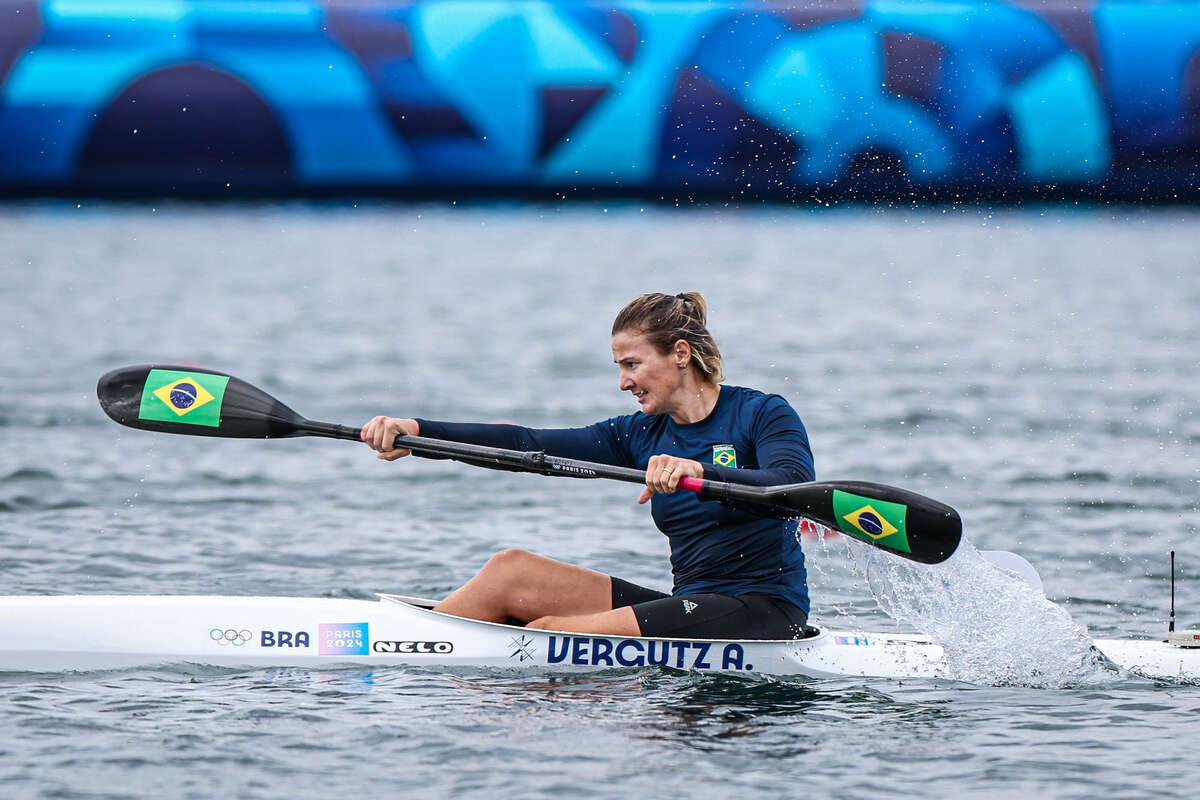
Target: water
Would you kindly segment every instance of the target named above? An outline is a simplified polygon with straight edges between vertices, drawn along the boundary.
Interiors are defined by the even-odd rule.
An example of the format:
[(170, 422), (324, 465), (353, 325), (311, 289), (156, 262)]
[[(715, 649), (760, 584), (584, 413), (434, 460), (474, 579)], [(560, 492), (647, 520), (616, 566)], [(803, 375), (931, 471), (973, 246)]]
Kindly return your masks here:
[(950, 679), (980, 684), (1058, 687), (1088, 685), (1106, 682), (1104, 658), (1098, 657), (1083, 626), (1071, 618), (1064, 608), (1051, 602), (1043, 592), (1014, 573), (995, 567), (967, 541), (943, 564), (934, 567), (903, 561), (864, 547), (849, 550), (879, 607), (892, 619), (909, 624), (944, 644)]
[[(661, 588), (669, 584), (665, 545), (627, 484), (557, 480), (413, 459), (387, 465), (351, 443), (313, 440), (246, 442), (157, 435), (116, 427), (96, 407), (94, 381), (109, 368), (136, 362), (192, 361), (220, 367), (263, 387), (311, 418), (357, 425), (376, 413), (570, 426), (629, 411), (607, 349), (610, 318), (626, 300), (645, 290), (703, 290), (731, 381), (785, 394), (808, 424), (820, 477), (882, 481), (937, 497), (962, 511), (970, 545), (942, 568), (901, 564), (841, 538), (807, 544), (816, 621), (875, 630), (927, 629), (947, 645), (959, 681), (761, 680), (649, 671), (580, 676), (386, 670), (228, 672), (201, 668), (76, 675), (0, 676), (0, 779), (5, 797), (286, 797), (354, 793), (545, 797), (574, 793), (622, 796), (902, 796), (1191, 797), (1200, 689), (1141, 681), (1089, 661), (1086, 636), (1160, 636), (1166, 627), (1168, 550), (1178, 549), (1180, 625), (1200, 622), (1197, 378), (1200, 217), (1194, 210), (837, 210), (367, 205), (131, 206), (51, 203), (0, 209), (0, 377), (0, 591), (7, 593), (219, 593), (367, 597), (380, 590), (440, 597), (464, 580), (497, 548), (521, 546)], [(1048, 601), (980, 561), (973, 548), (1016, 550), (1039, 567)]]

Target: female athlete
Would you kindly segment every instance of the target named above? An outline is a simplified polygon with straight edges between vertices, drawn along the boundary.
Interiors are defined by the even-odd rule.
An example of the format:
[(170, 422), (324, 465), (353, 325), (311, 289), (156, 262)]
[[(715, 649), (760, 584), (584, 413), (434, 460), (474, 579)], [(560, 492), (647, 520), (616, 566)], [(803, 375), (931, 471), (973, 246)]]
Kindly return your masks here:
[(622, 308), (612, 327), (612, 353), (620, 373), (620, 390), (631, 392), (641, 410), (576, 429), (532, 429), (506, 424), (469, 424), (377, 416), (363, 427), (362, 438), (384, 460), (395, 460), (412, 452), (393, 447), (397, 435), (414, 435), (520, 450), (539, 450), (556, 456), (645, 469), (645, 487), (637, 502), (650, 502), (654, 522), (669, 540), (674, 586), (670, 596), (612, 576), (517, 549), (496, 553), (473, 578), (433, 609), (451, 615), (496, 622), (517, 620), (533, 628), (608, 635), (724, 639), (801, 639), (809, 609), (805, 564), (794, 522), (765, 518), (676, 489), (683, 476), (757, 485), (786, 484), (814, 480), (813, 460), (804, 425), (785, 398), (723, 383), (721, 352), (706, 327), (707, 305), (698, 291), (675, 295), (645, 294)]

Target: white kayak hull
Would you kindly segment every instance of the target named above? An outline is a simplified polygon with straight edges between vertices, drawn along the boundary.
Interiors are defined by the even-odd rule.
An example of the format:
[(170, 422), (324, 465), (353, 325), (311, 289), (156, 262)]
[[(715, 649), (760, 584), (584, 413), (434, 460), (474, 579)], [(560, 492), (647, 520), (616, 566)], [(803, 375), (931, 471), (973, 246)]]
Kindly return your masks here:
[[(328, 598), (197, 596), (0, 596), (0, 672), (89, 671), (180, 664), (198, 664), (239, 669), (405, 665), (489, 668), (552, 672), (661, 666), (695, 671), (810, 677), (945, 678), (946, 666), (942, 646), (921, 635), (822, 630), (815, 636), (795, 641), (741, 641), (600, 636), (535, 630), (453, 617), (428, 610), (431, 601), (385, 594), (378, 601)], [(1186, 650), (1151, 640), (1096, 640), (1096, 647), (1118, 665), (1145, 677), (1192, 681), (1200, 679), (1200, 650)]]

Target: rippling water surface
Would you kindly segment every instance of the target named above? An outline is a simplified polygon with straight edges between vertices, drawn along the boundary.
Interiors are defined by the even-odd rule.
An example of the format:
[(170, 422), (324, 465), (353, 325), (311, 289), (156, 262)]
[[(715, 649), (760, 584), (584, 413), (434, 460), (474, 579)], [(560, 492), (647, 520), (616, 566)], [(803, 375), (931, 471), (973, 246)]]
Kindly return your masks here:
[[(368, 597), (378, 590), (440, 597), (464, 580), (497, 548), (521, 546), (662, 588), (670, 585), (665, 545), (630, 485), (545, 479), (414, 459), (386, 465), (351, 443), (305, 439), (268, 442), (171, 437), (119, 428), (104, 417), (93, 398), (97, 376), (124, 363), (188, 361), (218, 366), (263, 387), (311, 418), (357, 425), (377, 413), (551, 425), (583, 424), (634, 408), (618, 390), (607, 334), (615, 310), (641, 291), (703, 290), (731, 381), (785, 394), (807, 422), (820, 476), (889, 482), (942, 499), (962, 511), (970, 546), (941, 568), (905, 565), (840, 538), (807, 542), (815, 621), (878, 630), (924, 630), (947, 644), (960, 681), (755, 680), (652, 670), (581, 676), (409, 670), (229, 672), (200, 668), (75, 675), (0, 675), (0, 785), (9, 797), (428, 796), (922, 796), (1193, 797), (1200, 688), (1153, 683), (1116, 672), (1089, 657), (1088, 636), (1162, 636), (1168, 603), (1167, 551), (1178, 550), (1181, 625), (1200, 621), (1198, 360), (1200, 336), (1200, 214), (1190, 210), (834, 211), (414, 206), (346, 205), (318, 206), (10, 206), (0, 209), (0, 593), (216, 593)], [(1039, 567), (1049, 601), (1026, 594), (979, 559), (974, 548), (1015, 550)]]

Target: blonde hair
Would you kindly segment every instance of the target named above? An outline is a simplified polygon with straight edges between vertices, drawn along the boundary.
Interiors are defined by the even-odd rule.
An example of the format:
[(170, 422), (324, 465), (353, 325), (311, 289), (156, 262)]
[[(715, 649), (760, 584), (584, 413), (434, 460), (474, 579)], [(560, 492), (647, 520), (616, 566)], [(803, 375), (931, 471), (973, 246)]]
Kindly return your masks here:
[(658, 293), (643, 294), (628, 303), (618, 314), (613, 324), (612, 335), (626, 331), (641, 334), (662, 354), (670, 353), (675, 343), (681, 339), (687, 341), (692, 350), (691, 361), (714, 384), (724, 380), (722, 358), (715, 340), (706, 328), (707, 304), (699, 292), (692, 291), (673, 295)]

